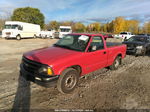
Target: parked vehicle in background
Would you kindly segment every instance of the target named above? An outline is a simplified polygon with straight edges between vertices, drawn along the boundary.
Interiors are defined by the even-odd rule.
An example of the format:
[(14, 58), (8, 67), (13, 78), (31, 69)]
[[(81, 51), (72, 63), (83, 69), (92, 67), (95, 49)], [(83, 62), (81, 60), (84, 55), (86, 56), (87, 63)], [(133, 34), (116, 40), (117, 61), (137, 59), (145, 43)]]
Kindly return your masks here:
[(148, 36), (134, 36), (132, 37), (126, 41), (125, 41), (122, 43), (127, 45), (127, 53), (131, 53), (135, 55), (136, 56), (141, 55), (145, 55), (149, 50), (150, 52), (150, 37)]
[(18, 40), (19, 40), (23, 38), (36, 38), (40, 32), (41, 31), (40, 26), (40, 25), (28, 23), (16, 21), (6, 21), (5, 24), (4, 29), (2, 31), (2, 37), (7, 38), (5, 39), (14, 38)]
[(41, 31), (39, 35), (40, 38), (54, 38), (54, 36), (55, 30), (51, 30), (49, 31)]
[(134, 35), (130, 32), (120, 32), (120, 34), (115, 34), (114, 37), (117, 38), (121, 38), (124, 42), (124, 40), (128, 40), (130, 37), (134, 36), (136, 35)]
[(31, 51), (23, 54), (22, 62), (20, 66), (21, 67), (20, 71), (22, 76), (27, 80), (32, 81), (38, 84), (45, 86), (49, 84), (56, 83), (57, 83), (57, 87), (60, 92), (64, 93), (68, 93), (74, 90), (78, 82), (79, 78), (80, 77), (96, 70), (101, 68), (108, 67), (113, 70), (118, 69), (119, 65), (121, 64), (122, 60), (126, 55), (126, 45), (118, 43), (106, 43), (106, 42), (103, 35), (101, 34), (80, 34), (74, 33), (76, 34), (70, 34), (66, 35), (55, 44), (51, 47), (49, 47), (41, 49)]
[(72, 29), (71, 26), (60, 26), (59, 29), (59, 38), (63, 38), (63, 35), (64, 37), (67, 33), (68, 34), (72, 33)]
[(59, 32), (57, 31), (55, 32), (54, 33), (54, 38), (59, 38)]
[(105, 39), (109, 38), (113, 38), (115, 37), (111, 34), (107, 34), (103, 33), (103, 35)]

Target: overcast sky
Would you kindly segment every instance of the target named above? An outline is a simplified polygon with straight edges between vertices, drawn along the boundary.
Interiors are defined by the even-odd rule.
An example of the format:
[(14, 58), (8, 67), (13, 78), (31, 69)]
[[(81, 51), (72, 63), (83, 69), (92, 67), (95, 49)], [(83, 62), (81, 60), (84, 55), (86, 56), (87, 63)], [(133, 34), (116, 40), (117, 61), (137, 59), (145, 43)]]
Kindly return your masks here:
[(118, 16), (123, 16), (128, 19), (137, 19), (141, 21), (142, 22), (150, 21), (150, 0), (0, 0), (0, 17), (7, 17), (7, 15), (11, 14), (15, 8), (30, 6), (30, 7), (39, 8), (42, 13), (44, 14), (46, 23), (47, 22), (53, 20), (62, 21), (71, 20), (76, 21), (80, 21), (84, 23), (97, 22), (108, 22), (108, 21), (113, 19)]

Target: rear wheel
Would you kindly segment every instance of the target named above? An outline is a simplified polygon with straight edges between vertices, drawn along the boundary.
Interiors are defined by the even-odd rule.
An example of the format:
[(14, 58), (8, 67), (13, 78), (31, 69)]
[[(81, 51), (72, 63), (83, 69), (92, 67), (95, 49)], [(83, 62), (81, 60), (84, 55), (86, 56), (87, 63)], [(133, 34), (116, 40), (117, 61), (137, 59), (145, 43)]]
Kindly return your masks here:
[(38, 36), (34, 35), (33, 38), (36, 38)]
[(60, 92), (64, 94), (64, 93), (68, 93), (72, 92), (75, 88), (77, 84), (79, 79), (79, 75), (77, 71), (78, 70), (76, 70), (72, 68), (67, 68), (69, 69), (64, 70), (60, 76), (57, 83), (57, 87)]
[(121, 64), (122, 59), (119, 55), (114, 61), (112, 65), (110, 67), (111, 70), (117, 70)]
[(21, 40), (21, 36), (19, 35), (17, 35), (16, 38), (17, 40)]
[(46, 40), (47, 36), (46, 34), (44, 38), (45, 38)]

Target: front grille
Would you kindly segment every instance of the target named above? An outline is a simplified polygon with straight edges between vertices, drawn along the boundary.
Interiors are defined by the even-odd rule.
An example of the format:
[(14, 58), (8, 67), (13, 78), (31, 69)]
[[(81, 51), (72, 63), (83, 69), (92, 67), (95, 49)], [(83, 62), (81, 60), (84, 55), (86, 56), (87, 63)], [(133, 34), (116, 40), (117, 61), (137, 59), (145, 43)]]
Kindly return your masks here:
[(23, 67), (27, 72), (34, 73), (32, 74), (38, 73), (39, 68), (41, 68), (43, 64), (41, 64), (41, 63), (30, 60), (24, 57), (23, 57), (22, 61)]

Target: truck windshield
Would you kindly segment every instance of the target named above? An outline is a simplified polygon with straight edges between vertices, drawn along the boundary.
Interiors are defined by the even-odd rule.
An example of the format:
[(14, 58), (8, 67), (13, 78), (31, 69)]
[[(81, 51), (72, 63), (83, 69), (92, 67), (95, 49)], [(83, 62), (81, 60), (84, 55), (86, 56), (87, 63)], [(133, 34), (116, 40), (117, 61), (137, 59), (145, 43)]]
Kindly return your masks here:
[(7, 25), (9, 24), (5, 25), (5, 27), (3, 28), (8, 29), (14, 29), (18, 28), (18, 25)]
[(61, 28), (60, 31), (63, 32), (69, 32), (70, 30), (71, 29)]
[(78, 51), (84, 52), (89, 41), (89, 36), (83, 35), (66, 35), (55, 44), (54, 45), (54, 46), (59, 47), (60, 47), (73, 50)]
[(140, 37), (134, 36), (130, 38), (126, 41), (132, 42), (135, 41), (144, 42), (148, 39), (145, 37), (140, 36), (142, 37)]

